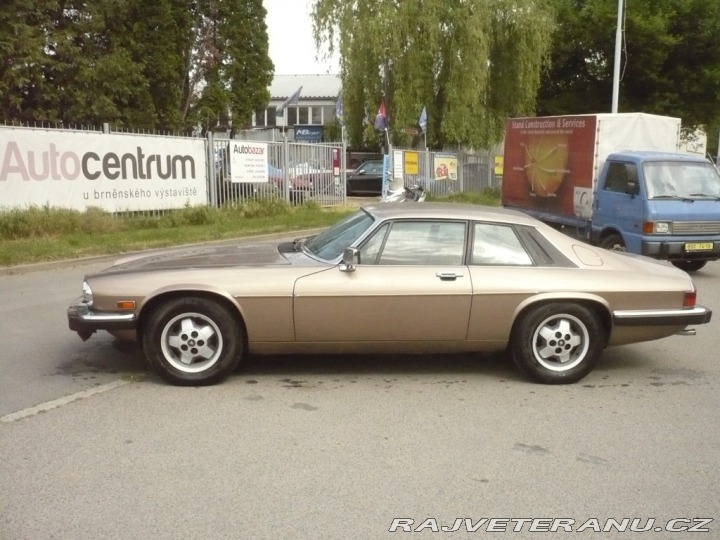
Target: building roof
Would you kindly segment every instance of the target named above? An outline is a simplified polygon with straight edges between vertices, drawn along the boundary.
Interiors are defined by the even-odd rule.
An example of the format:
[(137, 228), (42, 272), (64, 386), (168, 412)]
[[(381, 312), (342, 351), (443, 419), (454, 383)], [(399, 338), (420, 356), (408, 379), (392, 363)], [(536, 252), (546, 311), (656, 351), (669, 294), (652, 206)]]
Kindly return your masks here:
[(271, 100), (283, 100), (291, 96), (302, 85), (302, 91), (299, 100), (316, 99), (335, 99), (339, 94), (342, 86), (340, 75), (334, 74), (310, 74), (306, 75), (275, 75), (274, 79), (270, 87)]

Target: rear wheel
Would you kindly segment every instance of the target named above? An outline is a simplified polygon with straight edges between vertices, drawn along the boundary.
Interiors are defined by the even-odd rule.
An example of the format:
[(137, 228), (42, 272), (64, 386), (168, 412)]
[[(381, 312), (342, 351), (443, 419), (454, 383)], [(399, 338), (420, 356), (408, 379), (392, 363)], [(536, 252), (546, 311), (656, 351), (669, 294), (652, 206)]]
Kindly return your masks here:
[(678, 268), (687, 272), (693, 272), (699, 270), (705, 266), (707, 261), (701, 260), (690, 260), (686, 261), (672, 261), (672, 264)]
[(168, 382), (178, 385), (205, 385), (214, 384), (223, 380), (236, 368), (242, 354), (244, 342), (241, 327), (236, 318), (226, 307), (214, 301), (198, 297), (190, 297), (171, 300), (161, 305), (151, 314), (144, 332), (143, 343), (147, 359), (156, 372)]
[(607, 249), (624, 252), (627, 251), (626, 245), (621, 235), (617, 234), (612, 234), (602, 239), (600, 243), (600, 247)]
[(566, 303), (545, 304), (531, 309), (521, 317), (514, 328), (511, 338), (510, 350), (512, 358), (518, 367), (534, 381), (549, 384), (573, 383), (585, 377), (594, 367), (605, 345), (605, 332), (596, 314), (584, 306)]

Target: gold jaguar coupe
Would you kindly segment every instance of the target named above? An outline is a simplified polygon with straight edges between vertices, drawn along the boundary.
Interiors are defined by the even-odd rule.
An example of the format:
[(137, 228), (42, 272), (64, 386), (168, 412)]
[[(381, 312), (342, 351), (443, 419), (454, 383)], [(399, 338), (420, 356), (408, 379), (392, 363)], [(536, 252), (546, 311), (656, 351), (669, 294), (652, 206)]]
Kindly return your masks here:
[(99, 329), (141, 344), (149, 364), (168, 382), (181, 385), (215, 384), (231, 374), (245, 354), (400, 353), (498, 352), (505, 351), (529, 378), (542, 383), (573, 383), (590, 373), (605, 347), (696, 333), (688, 326), (709, 323), (712, 311), (696, 304), (696, 289), (689, 275), (665, 262), (589, 246), (519, 212), (496, 208), (446, 203), (398, 204), (381, 203), (360, 209), (318, 235), (275, 244), (188, 247), (122, 258), (109, 268), (85, 278), (81, 296), (67, 309), (69, 327), (85, 340)]

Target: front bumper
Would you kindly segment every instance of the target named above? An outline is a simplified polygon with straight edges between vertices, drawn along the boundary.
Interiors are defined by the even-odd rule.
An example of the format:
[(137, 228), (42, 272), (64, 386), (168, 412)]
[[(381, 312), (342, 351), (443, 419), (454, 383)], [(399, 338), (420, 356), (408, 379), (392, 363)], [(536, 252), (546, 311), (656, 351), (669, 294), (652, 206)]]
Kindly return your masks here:
[(86, 340), (94, 333), (99, 330), (106, 330), (111, 332), (121, 330), (131, 330), (136, 328), (136, 316), (134, 313), (102, 312), (93, 311), (80, 297), (67, 309), (68, 322), (70, 330), (77, 332), (82, 339)]
[(693, 308), (668, 310), (619, 310), (613, 312), (613, 323), (618, 326), (684, 326), (710, 323), (712, 311), (702, 306), (697, 306)]
[(652, 241), (642, 240), (641, 254), (643, 255), (658, 259), (671, 260), (703, 260), (712, 261), (720, 258), (720, 242), (708, 241), (706, 243), (712, 243), (712, 248), (707, 250), (697, 251), (687, 251), (686, 246), (695, 242), (702, 242), (702, 240), (684, 241), (670, 241), (666, 240), (656, 241)]

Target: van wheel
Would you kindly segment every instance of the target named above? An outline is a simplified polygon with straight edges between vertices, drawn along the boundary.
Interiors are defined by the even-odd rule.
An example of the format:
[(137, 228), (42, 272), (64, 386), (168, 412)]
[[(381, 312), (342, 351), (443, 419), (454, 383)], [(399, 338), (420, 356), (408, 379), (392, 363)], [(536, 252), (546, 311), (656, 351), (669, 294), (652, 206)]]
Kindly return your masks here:
[(511, 337), (510, 353), (517, 366), (534, 381), (549, 384), (562, 384), (575, 382), (583, 378), (594, 368), (605, 345), (605, 331), (596, 314), (585, 306), (566, 303), (555, 303), (532, 308), (517, 321)]
[(143, 343), (147, 358), (150, 364), (161, 377), (173, 385), (194, 386), (214, 384), (223, 380), (236, 368), (242, 355), (244, 342), (241, 326), (234, 315), (224, 306), (207, 298), (190, 297), (173, 299), (159, 306), (150, 316), (144, 332)]
[(626, 252), (627, 250), (625, 243), (622, 237), (618, 234), (611, 234), (603, 239), (600, 243), (600, 247), (611, 250)]
[(691, 260), (687, 261), (672, 261), (672, 264), (678, 268), (687, 272), (694, 272), (701, 269), (706, 265), (707, 261), (701, 260)]

